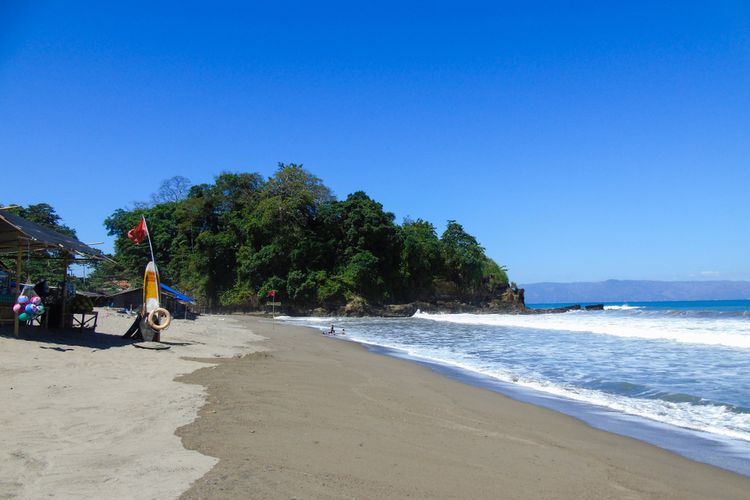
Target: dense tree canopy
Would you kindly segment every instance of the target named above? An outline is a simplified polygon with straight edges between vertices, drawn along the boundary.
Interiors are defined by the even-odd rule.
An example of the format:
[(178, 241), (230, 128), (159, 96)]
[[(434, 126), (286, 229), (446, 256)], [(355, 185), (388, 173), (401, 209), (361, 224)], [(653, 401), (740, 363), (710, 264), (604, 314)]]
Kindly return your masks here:
[[(117, 277), (127, 277), (137, 283), (150, 256), (147, 243), (136, 246), (126, 238), (127, 231), (136, 225), (142, 216), (146, 218), (163, 280), (199, 297), (210, 307), (253, 308), (264, 300), (270, 290), (276, 290), (280, 300), (297, 307), (335, 306), (357, 297), (376, 303), (399, 302), (430, 298), (436, 281), (450, 281), (470, 294), (489, 287), (507, 286), (506, 270), (487, 257), (478, 242), (454, 221), (449, 221), (447, 229), (439, 239), (432, 223), (419, 219), (395, 223), (393, 214), (363, 192), (354, 192), (339, 202), (319, 179), (298, 164), (281, 164), (268, 180), (255, 173), (222, 173), (211, 183), (188, 187), (185, 178), (167, 180), (149, 206), (140, 205), (131, 210), (119, 209), (104, 221), (110, 235), (116, 236), (115, 257), (122, 268)], [(95, 278), (114, 269), (97, 270)]]

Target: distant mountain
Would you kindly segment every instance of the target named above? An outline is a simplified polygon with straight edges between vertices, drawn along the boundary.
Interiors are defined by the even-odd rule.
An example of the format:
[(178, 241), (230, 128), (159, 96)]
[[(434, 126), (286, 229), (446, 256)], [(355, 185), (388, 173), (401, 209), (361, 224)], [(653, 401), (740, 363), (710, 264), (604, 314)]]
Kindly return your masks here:
[(545, 283), (534, 283), (519, 286), (525, 289), (525, 300), (527, 304), (551, 303), (654, 301), (713, 300), (750, 300), (750, 282), (746, 281), (655, 281), (633, 280), (608, 280), (603, 282)]

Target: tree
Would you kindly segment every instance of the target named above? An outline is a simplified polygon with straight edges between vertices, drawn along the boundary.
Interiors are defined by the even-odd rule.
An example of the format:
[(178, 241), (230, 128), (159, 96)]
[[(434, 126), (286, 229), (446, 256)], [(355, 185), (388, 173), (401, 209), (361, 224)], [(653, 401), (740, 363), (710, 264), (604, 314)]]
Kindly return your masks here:
[(441, 237), (441, 251), (447, 276), (461, 287), (474, 288), (480, 285), (482, 280), (482, 269), (485, 257), (484, 250), (478, 243), (475, 237), (465, 232), (462, 226), (454, 220), (449, 220), (445, 231)]
[(404, 286), (414, 297), (430, 291), (434, 277), (440, 275), (443, 271), (443, 262), (441, 254), (441, 246), (434, 226), (430, 223), (421, 219), (414, 221), (407, 219), (402, 224), (401, 231), (403, 244), (402, 248), (400, 270), (404, 282)]
[(363, 192), (359, 191), (349, 195), (340, 205), (339, 224), (341, 232), (340, 251), (342, 258), (340, 262), (341, 268), (337, 274), (343, 278), (351, 292), (379, 302), (390, 299), (399, 284), (399, 265), (401, 245), (398, 230), (394, 222), (395, 217), (392, 213), (384, 211), (382, 205), (372, 199)]
[[(121, 270), (109, 268), (108, 272), (139, 280), (149, 256), (146, 246), (134, 246), (125, 235), (145, 215), (151, 231), (157, 261), (164, 279), (199, 298), (210, 307), (254, 308), (265, 300), (265, 293), (274, 288), (286, 302), (299, 306), (337, 306), (358, 296), (374, 303), (415, 300), (432, 294), (436, 279), (453, 281), (464, 290), (487, 291), (507, 280), (506, 271), (486, 256), (474, 237), (468, 234), (453, 220), (439, 240), (431, 222), (406, 219), (401, 227), (394, 223), (395, 216), (361, 190), (338, 202), (320, 179), (298, 164), (281, 164), (268, 180), (256, 173), (221, 173), (210, 183), (191, 186), (185, 194), (180, 188), (174, 196), (168, 188), (154, 205), (130, 210), (118, 209), (104, 222), (111, 234), (116, 236), (115, 254)], [(173, 178), (164, 183), (180, 186)]]
[(157, 192), (152, 195), (151, 199), (152, 205), (169, 202), (178, 202), (186, 198), (189, 192), (191, 184), (191, 181), (185, 177), (181, 176), (175, 176), (163, 181), (162, 182)]

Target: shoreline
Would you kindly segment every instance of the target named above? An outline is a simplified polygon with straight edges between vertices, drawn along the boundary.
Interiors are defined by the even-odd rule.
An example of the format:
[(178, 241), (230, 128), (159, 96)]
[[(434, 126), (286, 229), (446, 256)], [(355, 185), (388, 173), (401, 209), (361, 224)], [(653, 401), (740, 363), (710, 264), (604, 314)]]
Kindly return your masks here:
[(411, 355), (392, 348), (351, 339), (336, 338), (340, 340), (359, 344), (372, 353), (403, 360), (424, 366), (436, 373), (473, 387), (483, 388), (514, 400), (550, 410), (579, 420), (592, 428), (649, 444), (691, 460), (750, 477), (750, 455), (746, 452), (737, 454), (731, 450), (738, 441), (728, 437), (677, 426), (622, 412), (603, 406), (567, 398), (528, 387), (518, 386), (465, 368)]
[(529, 498), (592, 498), (632, 496), (650, 498), (737, 498), (747, 494), (750, 478), (685, 458), (643, 442), (595, 429), (575, 418), (452, 379), (416, 363), (370, 352), (361, 344), (326, 338), (314, 329), (244, 317), (242, 323), (255, 334), (263, 335), (268, 352), (239, 359), (222, 360), (213, 368), (201, 369), (179, 379), (184, 382), (205, 385), (209, 398), (196, 420), (177, 431), (185, 447), (220, 459), (218, 464), (186, 492), (182, 498), (207, 498), (223, 496), (304, 497), (496, 497)]

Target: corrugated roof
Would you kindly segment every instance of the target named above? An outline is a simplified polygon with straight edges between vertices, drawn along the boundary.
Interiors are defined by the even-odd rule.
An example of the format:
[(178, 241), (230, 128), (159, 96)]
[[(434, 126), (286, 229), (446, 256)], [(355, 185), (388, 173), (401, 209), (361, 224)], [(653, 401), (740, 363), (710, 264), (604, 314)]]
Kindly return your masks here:
[(51, 229), (29, 221), (11, 213), (0, 211), (0, 254), (8, 254), (17, 252), (20, 240), (22, 250), (38, 251), (52, 249), (61, 249), (85, 257), (104, 260), (108, 258), (101, 251), (88, 246), (77, 239), (57, 232)]

